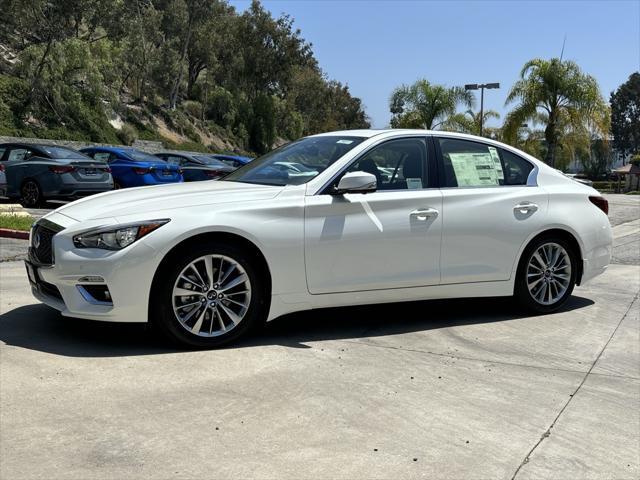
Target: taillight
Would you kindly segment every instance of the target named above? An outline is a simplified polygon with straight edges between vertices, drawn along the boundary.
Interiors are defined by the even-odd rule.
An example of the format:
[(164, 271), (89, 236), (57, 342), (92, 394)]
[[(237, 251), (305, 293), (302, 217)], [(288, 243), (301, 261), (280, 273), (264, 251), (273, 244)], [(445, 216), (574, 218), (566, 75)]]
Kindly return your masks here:
[(106, 167), (102, 170), (106, 173), (111, 173), (111, 169), (110, 167)]
[(0, 164), (0, 172), (4, 172), (5, 170), (5, 166), (4, 164)]
[(49, 166), (49, 170), (53, 173), (57, 174), (61, 174), (73, 172), (75, 170), (75, 166), (66, 165), (63, 165), (59, 166)]
[(221, 176), (222, 175), (221, 172), (215, 171), (205, 171), (205, 175), (210, 178), (217, 178)]
[(135, 173), (139, 175), (143, 175), (147, 174), (151, 172), (151, 168), (133, 167), (132, 169), (134, 172)]
[(600, 209), (606, 214), (608, 215), (609, 208), (608, 201), (604, 198), (600, 196), (590, 196), (589, 199), (592, 203)]

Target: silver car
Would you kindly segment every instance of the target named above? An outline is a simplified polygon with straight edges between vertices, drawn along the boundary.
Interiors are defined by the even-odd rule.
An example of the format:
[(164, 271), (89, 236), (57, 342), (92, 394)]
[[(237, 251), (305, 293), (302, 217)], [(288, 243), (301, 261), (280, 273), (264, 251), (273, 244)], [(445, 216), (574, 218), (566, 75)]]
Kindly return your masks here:
[(0, 162), (6, 175), (7, 190), (6, 197), (19, 199), (24, 206), (35, 207), (50, 199), (73, 199), (113, 189), (113, 180), (109, 165), (105, 162), (95, 160), (79, 152), (69, 148), (51, 145), (9, 143), (0, 145)]

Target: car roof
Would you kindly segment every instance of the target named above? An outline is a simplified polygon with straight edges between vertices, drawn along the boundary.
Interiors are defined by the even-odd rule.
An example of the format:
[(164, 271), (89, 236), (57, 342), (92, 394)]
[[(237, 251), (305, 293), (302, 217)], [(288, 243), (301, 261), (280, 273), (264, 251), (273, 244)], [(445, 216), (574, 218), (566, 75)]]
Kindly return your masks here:
[(37, 149), (41, 149), (49, 147), (50, 148), (62, 148), (70, 150), (74, 150), (73, 148), (69, 147), (52, 144), (43, 144), (16, 142), (8, 142), (0, 144), (0, 147), (20, 147)]

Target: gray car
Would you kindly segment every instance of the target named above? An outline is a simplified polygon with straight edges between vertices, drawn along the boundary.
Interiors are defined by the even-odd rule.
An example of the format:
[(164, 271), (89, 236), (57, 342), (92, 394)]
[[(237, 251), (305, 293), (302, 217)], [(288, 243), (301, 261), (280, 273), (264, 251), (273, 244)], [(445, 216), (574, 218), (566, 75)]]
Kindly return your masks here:
[(7, 184), (6, 196), (13, 199), (19, 199), (24, 206), (35, 207), (50, 199), (73, 199), (113, 189), (113, 180), (110, 168), (106, 162), (97, 161), (75, 150), (61, 146), (15, 143), (0, 144), (0, 163), (4, 168)]

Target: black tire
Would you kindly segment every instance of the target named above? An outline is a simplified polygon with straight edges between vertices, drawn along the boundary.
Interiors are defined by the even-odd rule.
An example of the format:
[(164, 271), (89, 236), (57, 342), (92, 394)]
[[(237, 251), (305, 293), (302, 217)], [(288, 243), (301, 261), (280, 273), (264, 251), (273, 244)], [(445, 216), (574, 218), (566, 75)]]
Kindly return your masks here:
[[(220, 242), (207, 242), (171, 256), (163, 263), (154, 280), (150, 298), (149, 319), (157, 331), (170, 341), (183, 347), (198, 348), (214, 348), (230, 343), (247, 334), (265, 322), (269, 306), (269, 294), (266, 280), (257, 265), (256, 258), (240, 248)], [(239, 264), (246, 274), (251, 293), (246, 312), (240, 321), (226, 332), (215, 336), (200, 336), (188, 330), (177, 317), (173, 305), (173, 291), (181, 274), (188, 265), (206, 255), (219, 255), (231, 259)], [(224, 316), (226, 321), (231, 319), (225, 312), (215, 314)], [(223, 322), (217, 317), (204, 319), (213, 324), (214, 318)], [(200, 297), (191, 300), (203, 299), (204, 295), (196, 292)], [(199, 309), (201, 305), (197, 305), (192, 309)], [(206, 335), (206, 324), (204, 324), (204, 334)], [(196, 312), (194, 318), (201, 314)], [(248, 284), (243, 283), (243, 289)], [(227, 308), (232, 304), (226, 303)]]
[(41, 206), (44, 202), (42, 191), (39, 185), (36, 181), (31, 179), (26, 179), (22, 184), (20, 190), (20, 200), (21, 204), (25, 207), (31, 208), (35, 208)]
[(114, 181), (114, 185), (113, 189), (115, 190), (122, 189), (122, 187), (119, 182)]
[[(555, 312), (563, 306), (571, 295), (576, 283), (578, 268), (578, 254), (571, 243), (561, 236), (551, 234), (539, 237), (533, 240), (527, 247), (523, 253), (518, 267), (514, 290), (514, 297), (520, 304), (528, 310), (537, 313), (543, 314)], [(570, 263), (571, 271), (568, 280), (567, 290), (550, 304), (544, 304), (537, 300), (530, 291), (527, 281), (528, 277), (528, 270), (531, 271), (528, 267), (535, 253), (544, 245), (554, 245), (558, 245), (564, 249), (568, 255)], [(548, 274), (542, 273), (543, 276)]]

